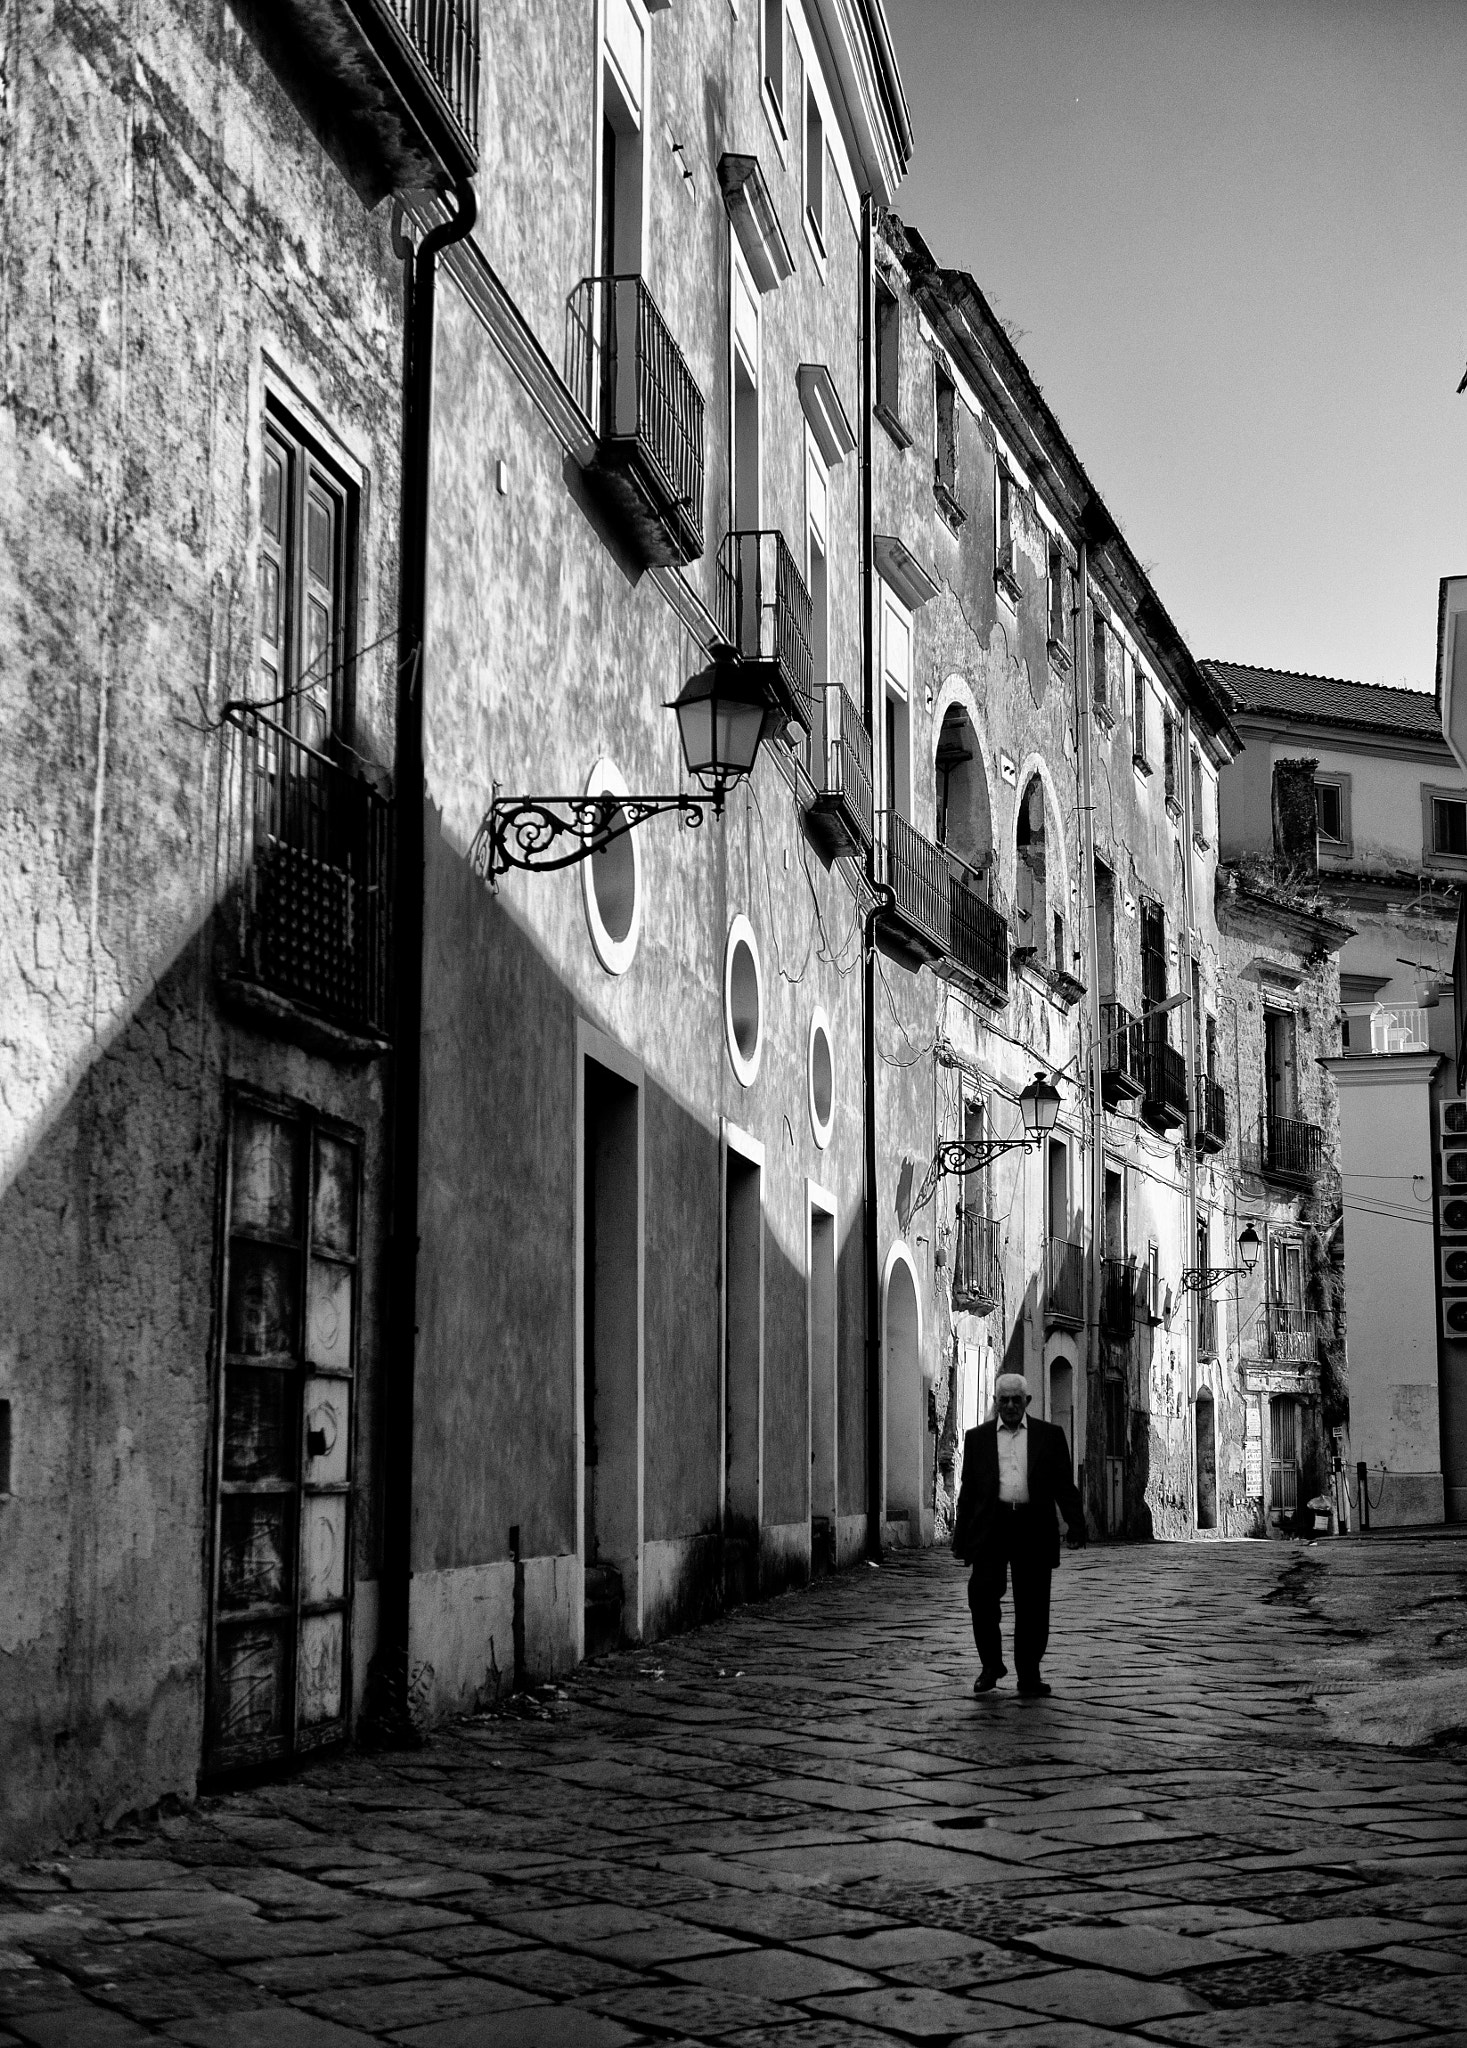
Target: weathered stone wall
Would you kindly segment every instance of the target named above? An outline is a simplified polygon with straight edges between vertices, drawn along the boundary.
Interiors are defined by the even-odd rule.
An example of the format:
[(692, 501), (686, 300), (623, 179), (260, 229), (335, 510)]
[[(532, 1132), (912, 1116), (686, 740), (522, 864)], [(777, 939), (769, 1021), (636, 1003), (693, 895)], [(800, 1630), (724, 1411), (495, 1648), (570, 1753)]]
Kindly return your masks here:
[[(193, 1785), (199, 1762), (210, 1536), (206, 1512), (214, 1349), (215, 1225), (226, 1076), (306, 1099), (365, 1128), (369, 1179), (363, 1381), (372, 1377), (381, 1071), (340, 1069), (227, 1024), (214, 1003), (211, 944), (219, 876), (219, 711), (248, 687), (253, 660), (258, 425), (266, 360), (347, 441), (371, 479), (362, 522), (359, 641), (371, 643), (394, 624), (400, 303), (386, 211), (368, 217), (226, 5), (190, 10), (150, 0), (123, 19), (104, 7), (5, 16), (0, 164), (7, 226), (0, 257), (4, 382), (0, 424), (0, 1394), (12, 1407), (12, 1492), (0, 1507), (0, 1718), (8, 1761), (0, 1785), (0, 1840), (17, 1850)], [(390, 761), (391, 644), (361, 663), (359, 744)], [(366, 1511), (357, 1527), (364, 1562), (373, 1542)]]

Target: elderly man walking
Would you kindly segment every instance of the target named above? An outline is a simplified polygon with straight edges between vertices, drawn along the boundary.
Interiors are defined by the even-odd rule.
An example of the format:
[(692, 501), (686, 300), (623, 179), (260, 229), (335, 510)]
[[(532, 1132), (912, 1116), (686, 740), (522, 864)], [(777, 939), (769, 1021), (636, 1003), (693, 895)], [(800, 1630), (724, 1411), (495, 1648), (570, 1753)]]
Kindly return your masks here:
[(1052, 1691), (1039, 1672), (1048, 1642), (1051, 1574), (1060, 1562), (1058, 1514), (1063, 1516), (1070, 1546), (1081, 1547), (1087, 1539), (1083, 1507), (1073, 1476), (1068, 1443), (1062, 1428), (1028, 1416), (1030, 1395), (1023, 1375), (1005, 1372), (995, 1383), (997, 1418), (966, 1432), (962, 1479), (952, 1544), (956, 1557), (972, 1566), (968, 1596), (981, 1668), (973, 1688), (976, 1695), (991, 1691), (1008, 1670), (1002, 1660), (1000, 1608), (1008, 1576), (1012, 1574), (1014, 1656), (1020, 1695), (1041, 1698)]

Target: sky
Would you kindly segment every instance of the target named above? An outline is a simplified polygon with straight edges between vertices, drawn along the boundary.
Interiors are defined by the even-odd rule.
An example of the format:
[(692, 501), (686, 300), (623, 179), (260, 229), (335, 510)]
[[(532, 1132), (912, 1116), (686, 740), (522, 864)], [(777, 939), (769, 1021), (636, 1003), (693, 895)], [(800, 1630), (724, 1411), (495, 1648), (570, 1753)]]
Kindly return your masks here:
[(1455, 395), (1467, 361), (1467, 0), (1267, 0), (886, 0), (917, 146), (895, 204), (944, 266), (968, 270), (1008, 322), (1053, 411), (1196, 655), (1375, 682), (1433, 688), (1438, 578), (1467, 570), (1467, 395)]

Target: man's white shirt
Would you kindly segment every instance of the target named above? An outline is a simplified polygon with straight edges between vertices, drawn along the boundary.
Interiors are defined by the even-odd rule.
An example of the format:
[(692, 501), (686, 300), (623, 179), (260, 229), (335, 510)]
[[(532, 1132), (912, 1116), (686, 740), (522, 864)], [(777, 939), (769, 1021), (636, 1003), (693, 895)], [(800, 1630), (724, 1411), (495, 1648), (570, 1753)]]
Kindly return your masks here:
[(1014, 1505), (1027, 1503), (1029, 1499), (1027, 1448), (1027, 1417), (1012, 1431), (1001, 1420), (997, 1427), (1000, 1502)]

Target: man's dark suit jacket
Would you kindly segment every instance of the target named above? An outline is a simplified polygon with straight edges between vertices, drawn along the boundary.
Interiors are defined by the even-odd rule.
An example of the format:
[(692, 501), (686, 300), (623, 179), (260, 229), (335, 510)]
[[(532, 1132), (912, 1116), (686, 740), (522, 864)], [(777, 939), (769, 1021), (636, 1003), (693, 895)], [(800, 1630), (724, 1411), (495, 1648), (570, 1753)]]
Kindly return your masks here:
[[(1068, 1444), (1062, 1428), (1031, 1416), (1027, 1417), (1029, 1502), (1035, 1513), (1028, 1519), (1034, 1540), (1040, 1547), (1043, 1561), (1056, 1567), (1061, 1559), (1057, 1508), (1071, 1534), (1084, 1531), (1083, 1505), (1072, 1474)], [(962, 1478), (952, 1542), (953, 1553), (965, 1563), (976, 1563), (991, 1540), (999, 1509), (998, 1422), (990, 1421), (966, 1432)]]

